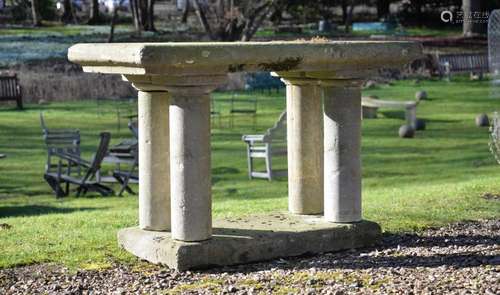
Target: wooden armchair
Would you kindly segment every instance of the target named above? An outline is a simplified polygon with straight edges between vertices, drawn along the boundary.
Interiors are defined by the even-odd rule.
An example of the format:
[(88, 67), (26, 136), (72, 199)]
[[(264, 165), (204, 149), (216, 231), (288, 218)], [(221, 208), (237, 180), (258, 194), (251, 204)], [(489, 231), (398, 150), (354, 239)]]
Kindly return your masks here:
[[(44, 174), (44, 178), (51, 187), (58, 198), (69, 195), (69, 185), (74, 184), (78, 186), (77, 191), (77, 197), (90, 191), (95, 191), (105, 196), (114, 194), (113, 190), (108, 187), (101, 184), (98, 181), (94, 180), (97, 172), (100, 168), (103, 160), (106, 155), (111, 136), (110, 133), (105, 132), (100, 134), (100, 142), (92, 161), (85, 160), (74, 154), (61, 151), (60, 152), (56, 152), (52, 155), (59, 158), (59, 163), (56, 172), (47, 172)], [(78, 165), (86, 170), (83, 176), (74, 177), (70, 175), (70, 168), (73, 164)], [(69, 162), (67, 170), (63, 172), (63, 162)], [(61, 189), (61, 184), (66, 184), (66, 190)]]
[[(43, 113), (40, 113), (40, 121), (42, 129), (44, 142), (45, 142), (47, 150), (47, 159), (45, 169), (45, 173), (52, 172), (52, 169), (59, 165), (52, 163), (53, 156), (57, 153), (70, 154), (80, 158), (81, 153), (80, 148), (80, 133), (78, 129), (49, 129), (46, 124), (44, 118)], [(80, 174), (81, 168), (79, 164), (74, 164), (74, 167), (76, 167), (77, 173)]]
[[(243, 135), (242, 139), (247, 145), (248, 174), (250, 179), (255, 178), (265, 178), (270, 181), (275, 177), (288, 175), (286, 170), (273, 170), (272, 165), (272, 158), (276, 156), (287, 156), (286, 139), (286, 112), (283, 112), (276, 123), (263, 134), (257, 135)], [(254, 171), (254, 165), (253, 160), (256, 158), (264, 158), (265, 162), (265, 171)]]

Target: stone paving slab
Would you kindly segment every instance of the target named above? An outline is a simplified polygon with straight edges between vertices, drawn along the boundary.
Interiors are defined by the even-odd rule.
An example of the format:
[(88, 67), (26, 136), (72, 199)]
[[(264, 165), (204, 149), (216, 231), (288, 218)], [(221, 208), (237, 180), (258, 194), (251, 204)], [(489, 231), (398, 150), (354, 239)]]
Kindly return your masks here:
[(292, 215), (279, 213), (252, 217), (214, 220), (213, 239), (199, 242), (185, 242), (173, 240), (169, 232), (144, 231), (138, 228), (129, 228), (121, 230), (118, 234), (118, 240), (121, 247), (141, 258), (154, 263), (160, 263), (179, 270), (196, 269), (217, 266), (231, 265), (268, 260), (280, 257), (289, 257), (307, 254), (329, 252), (362, 247), (371, 245), (377, 242), (381, 235), (381, 230), (378, 224), (369, 221), (347, 224), (342, 224), (325, 222), (321, 216)]

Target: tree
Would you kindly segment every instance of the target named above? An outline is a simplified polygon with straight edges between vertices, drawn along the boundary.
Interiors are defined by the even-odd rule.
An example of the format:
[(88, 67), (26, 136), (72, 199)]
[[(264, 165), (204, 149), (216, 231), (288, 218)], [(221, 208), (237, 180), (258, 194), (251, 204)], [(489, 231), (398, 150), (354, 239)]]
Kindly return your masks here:
[(32, 14), (33, 26), (40, 26), (41, 24), (41, 20), (39, 12), (39, 5), (38, 0), (31, 0), (31, 8)]
[(468, 37), (477, 36), (485, 33), (486, 26), (479, 21), (479, 19), (474, 19), (474, 13), (481, 13), (482, 6), (481, 0), (462, 0), (462, 8), (464, 17), (463, 22), (463, 36)]
[(388, 17), (390, 13), (390, 8), (391, 0), (378, 0), (376, 1), (377, 11), (377, 15), (379, 19)]
[[(88, 24), (94, 24), (98, 23), (100, 19), (99, 10), (99, 5), (98, 0), (91, 0), (90, 3), (90, 7)], [(113, 9), (116, 10), (116, 8)]]
[(75, 23), (76, 21), (76, 19), (74, 13), (73, 6), (71, 0), (64, 0), (63, 3), (63, 9), (64, 11), (61, 17), (62, 22), (67, 23)]
[(264, 21), (270, 17), (274, 10), (274, 4), (278, 1), (274, 0), (208, 0), (190, 0), (189, 5), (193, 7), (196, 14), (201, 25), (211, 40), (224, 41), (248, 41), (252, 38)]
[(134, 25), (138, 34), (142, 31), (155, 31), (154, 20), (154, 8), (155, 0), (130, 0), (130, 7), (134, 21)]

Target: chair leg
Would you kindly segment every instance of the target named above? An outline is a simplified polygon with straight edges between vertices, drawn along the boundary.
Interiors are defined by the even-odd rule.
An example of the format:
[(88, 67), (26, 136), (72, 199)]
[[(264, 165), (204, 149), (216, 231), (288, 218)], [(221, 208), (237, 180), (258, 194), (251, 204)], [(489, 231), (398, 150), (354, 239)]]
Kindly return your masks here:
[(247, 155), (248, 171), (248, 175), (250, 180), (252, 179), (253, 163), (253, 159), (252, 159), (250, 150), (251, 150), (249, 143), (247, 146)]
[(118, 195), (119, 196), (121, 197), (123, 195), (124, 191), (126, 191), (130, 194), (135, 194), (135, 193), (128, 185), (130, 178), (131, 177), (126, 177), (124, 180), (121, 176), (121, 175), (114, 173), (113, 175), (116, 180), (120, 183), (121, 187), (119, 192)]
[(109, 196), (114, 194), (114, 191), (110, 188), (101, 184), (97, 183), (93, 185), (92, 186), (91, 188), (99, 193), (103, 196)]
[(44, 175), (44, 178), (49, 185), (52, 189), (56, 196), (56, 198), (60, 198), (65, 196), (64, 192), (57, 181), (57, 180), (50, 176), (46, 175)]
[(266, 164), (266, 170), (269, 182), (270, 181), (272, 181), (272, 171), (271, 154), (271, 148), (270, 144), (266, 144), (266, 156), (265, 160)]
[(20, 97), (16, 99), (17, 108), (20, 110), (24, 109), (23, 108), (23, 102), (21, 97)]
[(77, 190), (76, 197), (80, 197), (81, 194), (83, 190), (83, 187), (81, 186), (79, 186)]

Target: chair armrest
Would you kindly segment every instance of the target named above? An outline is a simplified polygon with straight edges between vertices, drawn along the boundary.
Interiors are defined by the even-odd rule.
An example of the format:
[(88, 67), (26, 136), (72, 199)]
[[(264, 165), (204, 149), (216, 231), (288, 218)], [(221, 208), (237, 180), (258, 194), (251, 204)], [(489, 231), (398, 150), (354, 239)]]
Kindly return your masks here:
[(91, 163), (83, 159), (82, 159), (77, 156), (70, 153), (60, 152), (56, 152), (52, 154), (52, 155), (68, 161), (79, 165), (90, 169)]
[(242, 138), (243, 141), (251, 143), (256, 142), (262, 142), (264, 139), (265, 135), (243, 135)]

